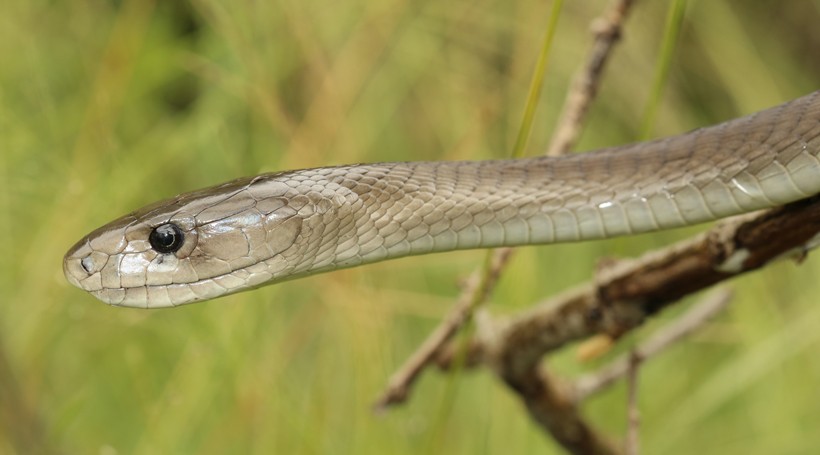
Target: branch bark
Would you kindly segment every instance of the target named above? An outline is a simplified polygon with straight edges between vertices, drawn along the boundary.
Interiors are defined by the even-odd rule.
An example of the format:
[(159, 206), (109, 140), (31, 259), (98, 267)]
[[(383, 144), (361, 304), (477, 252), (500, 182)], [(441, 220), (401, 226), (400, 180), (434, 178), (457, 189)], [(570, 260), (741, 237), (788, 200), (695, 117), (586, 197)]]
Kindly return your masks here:
[(765, 212), (741, 216), (724, 221), (705, 233), (666, 248), (648, 253), (640, 258), (617, 263), (595, 281), (548, 300), (509, 321), (500, 329), (496, 346), (483, 353), (497, 360), (508, 375), (524, 374), (546, 354), (574, 341), (598, 334), (604, 334), (616, 339), (642, 324), (646, 319), (682, 298), (717, 283), (757, 269), (775, 260), (786, 258), (802, 260), (810, 249), (816, 246), (820, 231), (820, 197), (816, 196)]
[(597, 93), (605, 66), (616, 43), (620, 40), (623, 24), (629, 12), (634, 0), (619, 0), (614, 2), (612, 8), (603, 16), (592, 23), (592, 30), (595, 38), (592, 48), (584, 66), (575, 78), (565, 100), (559, 122), (545, 154), (549, 156), (557, 156), (569, 153), (574, 146), (582, 130), (591, 103)]
[[(580, 417), (577, 406), (583, 399), (609, 385), (628, 371), (630, 359), (620, 359), (594, 377), (582, 378), (571, 393), (548, 375), (540, 364), (544, 356), (570, 342), (601, 334), (617, 339), (642, 324), (646, 319), (684, 297), (717, 283), (754, 270), (781, 259), (793, 259), (799, 262), (820, 242), (820, 195), (778, 208), (734, 218), (721, 222), (707, 232), (665, 248), (647, 253), (640, 258), (617, 263), (590, 282), (550, 299), (487, 330), (491, 335), (478, 336), (470, 343), (466, 358), (466, 366), (490, 365), (504, 382), (519, 395), (533, 418), (571, 453), (620, 453)], [(728, 303), (730, 293), (720, 292), (710, 296), (642, 345), (635, 353), (641, 360), (652, 356), (702, 325)], [(440, 366), (448, 369), (457, 353), (452, 346), (436, 358)]]
[[(473, 311), (487, 299), (514, 252), (513, 248), (500, 248), (492, 251), (488, 266), (471, 274), (453, 309), (420, 346), (391, 377), (387, 386), (375, 403), (375, 410), (384, 411), (387, 407), (405, 402), (412, 386), (427, 366), (433, 363), (455, 334), (472, 316)], [(622, 27), (634, 0), (614, 0), (611, 9), (593, 23), (594, 42), (585, 65), (579, 73), (565, 101), (563, 113), (556, 129), (556, 135), (550, 147), (550, 154), (568, 153), (575, 142), (601, 79), (605, 65), (615, 45), (620, 39)]]
[(519, 395), (533, 420), (541, 426), (558, 442), (572, 454), (612, 455), (621, 453), (614, 444), (588, 424), (581, 414), (567, 386), (547, 373), (546, 369), (537, 365), (532, 365), (529, 369), (518, 372), (514, 375), (508, 375), (502, 369), (499, 373), (504, 382)]
[(628, 373), (632, 355), (636, 356), (643, 362), (652, 358), (702, 326), (727, 307), (731, 300), (733, 293), (727, 289), (720, 289), (709, 294), (680, 317), (661, 329), (633, 350), (633, 354), (621, 356), (596, 372), (580, 377), (575, 383), (575, 400), (581, 402), (590, 396), (605, 389)]
[[(603, 334), (615, 340), (639, 326), (648, 318), (681, 298), (734, 276), (754, 270), (782, 257), (802, 257), (815, 245), (820, 227), (820, 197), (815, 197), (762, 213), (747, 215), (723, 222), (708, 232), (664, 249), (648, 253), (638, 259), (618, 262), (602, 271), (594, 281), (545, 302), (497, 327), (492, 336), (473, 340), (467, 356), (468, 364), (484, 363), (493, 367), (495, 372), (521, 399), (533, 419), (571, 453), (621, 453), (617, 448), (585, 421), (579, 412), (577, 396), (566, 391), (567, 387), (549, 375), (540, 362), (546, 354), (571, 342), (594, 335)], [(412, 384), (432, 359), (437, 358), (445, 363), (455, 355), (442, 355), (443, 348), (457, 330), (472, 317), (472, 312), (491, 292), (512, 250), (503, 249), (494, 253), (492, 265), (473, 274), (454, 312), (391, 381), (390, 386), (379, 403), (382, 407), (404, 401)], [(587, 67), (576, 82), (550, 150), (554, 153), (569, 150), (576, 139), (582, 119), (595, 92), (603, 65), (620, 33), (620, 26), (630, 5), (630, 0), (615, 1), (611, 27), (598, 27), (601, 32), (591, 54)], [(637, 450), (635, 427), (628, 447)], [(633, 398), (630, 418), (638, 412)]]

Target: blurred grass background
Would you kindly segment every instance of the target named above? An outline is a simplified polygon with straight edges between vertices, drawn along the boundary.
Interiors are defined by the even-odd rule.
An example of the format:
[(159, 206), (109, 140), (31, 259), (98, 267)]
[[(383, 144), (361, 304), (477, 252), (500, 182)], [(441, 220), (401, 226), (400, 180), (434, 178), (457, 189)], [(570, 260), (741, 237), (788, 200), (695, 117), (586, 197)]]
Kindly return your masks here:
[[(476, 159), (507, 156), (514, 143), (551, 4), (547, 2), (317, 1), (79, 1), (5, 0), (0, 7), (0, 310), (0, 453), (144, 454), (149, 453), (562, 453), (531, 423), (516, 399), (488, 373), (426, 374), (408, 405), (377, 418), (369, 407), (391, 373), (444, 314), (458, 290), (457, 283), (484, 258), (480, 250), (412, 258), (305, 279), (175, 310), (145, 311), (106, 307), (62, 279), (61, 255), (79, 236), (118, 215), (172, 194), (263, 171), (362, 161)], [(645, 453), (812, 453), (820, 444), (820, 261), (812, 254), (804, 264), (783, 263), (734, 282), (739, 295), (726, 315), (642, 370), (640, 400)], [(816, 90), (820, 76), (820, 1), (691, 1), (652, 135), (673, 134), (758, 110)], [(623, 44), (617, 49), (579, 150), (623, 143), (640, 136), (642, 110), (648, 97), (669, 1), (640, 1), (628, 21)], [(493, 299), (494, 312), (509, 313), (587, 278), (601, 256), (634, 255), (691, 233), (701, 228), (600, 242), (527, 248), (517, 255)], [(528, 153), (537, 154), (545, 148), (569, 81), (590, 45), (589, 24), (609, 3), (600, 0), (565, 3)], [(620, 385), (585, 406), (590, 420), (616, 437), (625, 427), (624, 389)], [(551, 363), (567, 376), (594, 369), (596, 364), (579, 364), (570, 349)], [(675, 308), (640, 332), (644, 335), (680, 310)]]

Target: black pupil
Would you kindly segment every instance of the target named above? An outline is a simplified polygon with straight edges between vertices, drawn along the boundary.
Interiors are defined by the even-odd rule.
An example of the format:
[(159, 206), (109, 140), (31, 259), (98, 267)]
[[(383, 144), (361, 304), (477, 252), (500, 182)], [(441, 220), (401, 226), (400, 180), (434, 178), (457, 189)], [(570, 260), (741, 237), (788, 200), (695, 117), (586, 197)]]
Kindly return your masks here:
[(167, 254), (175, 252), (180, 249), (184, 241), (184, 234), (178, 226), (172, 223), (166, 223), (153, 229), (149, 236), (149, 242), (153, 249), (159, 253)]

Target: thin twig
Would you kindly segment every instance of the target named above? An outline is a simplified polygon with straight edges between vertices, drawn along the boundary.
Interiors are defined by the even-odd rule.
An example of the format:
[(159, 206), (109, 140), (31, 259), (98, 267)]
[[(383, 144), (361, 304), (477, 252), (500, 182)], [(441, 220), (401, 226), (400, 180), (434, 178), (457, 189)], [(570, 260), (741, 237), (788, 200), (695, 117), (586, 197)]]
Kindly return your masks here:
[[(696, 330), (726, 308), (731, 301), (733, 294), (729, 289), (722, 288), (710, 293), (685, 313), (642, 343), (633, 352), (644, 362), (652, 358)], [(630, 362), (630, 355), (625, 355), (616, 359), (596, 372), (579, 378), (576, 383), (575, 390), (575, 400), (581, 402), (590, 396), (607, 388), (628, 373)]]
[(577, 141), (586, 118), (591, 103), (597, 93), (605, 65), (612, 53), (612, 49), (621, 37), (623, 23), (634, 0), (616, 0), (608, 13), (593, 22), (592, 29), (595, 36), (594, 44), (583, 68), (573, 80), (572, 89), (568, 92), (559, 121), (546, 152), (546, 156), (558, 156), (569, 153)]
[(454, 307), (450, 312), (411, 356), (391, 377), (385, 390), (374, 406), (377, 411), (383, 411), (389, 406), (405, 401), (411, 386), (419, 376), (424, 369), (436, 356), (441, 347), (446, 344), (471, 316), (476, 306), (486, 298), (500, 276), (500, 272), (509, 259), (512, 249), (504, 248), (492, 251), (491, 264), (482, 274), (481, 270), (474, 271), (466, 282), (464, 289)]
[[(513, 253), (513, 248), (500, 248), (493, 251), (489, 268), (483, 271), (477, 270), (472, 273), (451, 311), (408, 359), (391, 377), (385, 390), (375, 404), (377, 411), (405, 401), (412, 385), (426, 366), (430, 364), (452, 337), (470, 318), (473, 310), (491, 294), (497, 281)], [(590, 103), (595, 94), (606, 61), (620, 35), (621, 26), (634, 0), (615, 0), (612, 9), (601, 18), (596, 20), (594, 24), (606, 24), (594, 27), (595, 39), (588, 61), (578, 78), (579, 82), (575, 83), (566, 103), (572, 102), (575, 107), (564, 107), (565, 113), (555, 131), (580, 131), (580, 126), (573, 124), (583, 122)], [(566, 145), (561, 147), (566, 153), (571, 145)], [(482, 275), (493, 279), (481, 279)], [(573, 91), (578, 91), (578, 95), (572, 95)], [(571, 137), (569, 144), (573, 142)]]

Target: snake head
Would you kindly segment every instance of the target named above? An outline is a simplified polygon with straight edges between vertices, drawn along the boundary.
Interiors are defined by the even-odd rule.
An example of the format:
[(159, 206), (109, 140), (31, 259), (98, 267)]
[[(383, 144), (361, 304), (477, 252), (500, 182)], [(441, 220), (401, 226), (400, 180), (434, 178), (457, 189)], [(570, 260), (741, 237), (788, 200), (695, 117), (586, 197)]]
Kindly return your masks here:
[(175, 306), (233, 293), (269, 282), (290, 265), (280, 253), (293, 247), (302, 227), (302, 218), (284, 195), (290, 190), (273, 175), (237, 180), (156, 203), (118, 219), (90, 233), (73, 246), (65, 256), (63, 264), (64, 274), (69, 282), (111, 305), (147, 308)]

